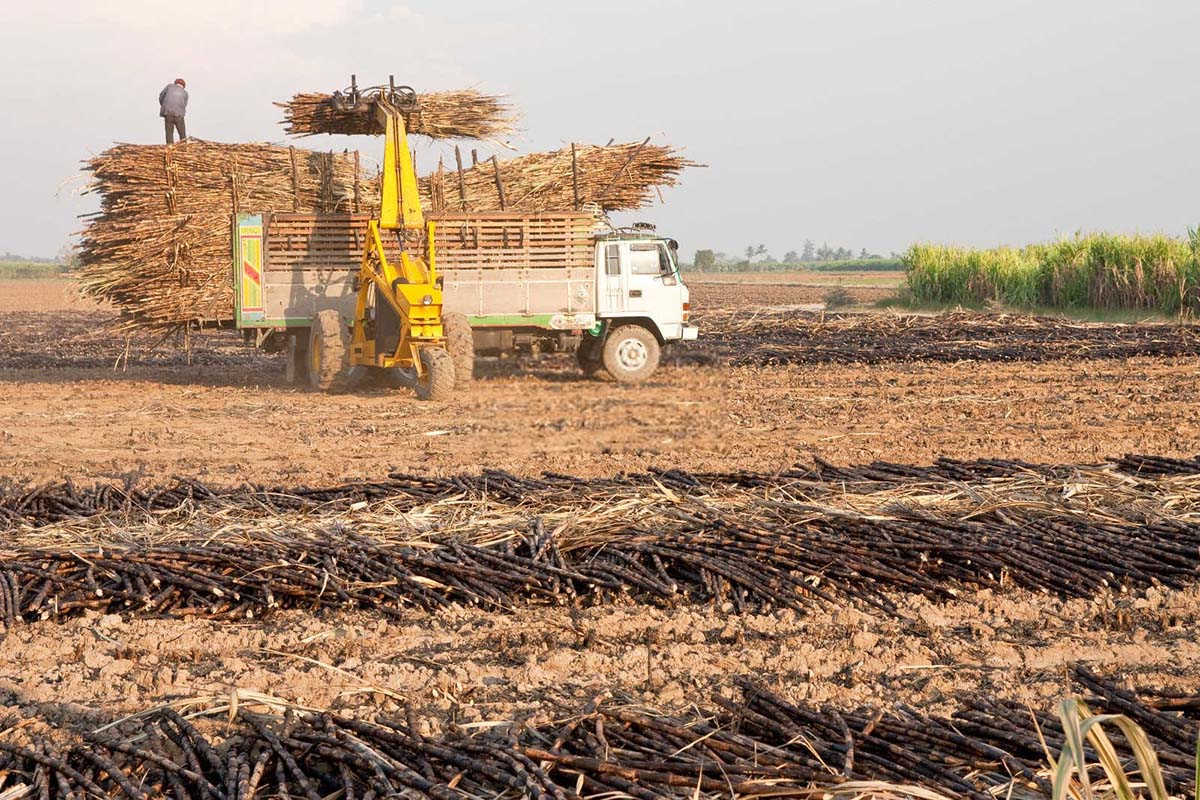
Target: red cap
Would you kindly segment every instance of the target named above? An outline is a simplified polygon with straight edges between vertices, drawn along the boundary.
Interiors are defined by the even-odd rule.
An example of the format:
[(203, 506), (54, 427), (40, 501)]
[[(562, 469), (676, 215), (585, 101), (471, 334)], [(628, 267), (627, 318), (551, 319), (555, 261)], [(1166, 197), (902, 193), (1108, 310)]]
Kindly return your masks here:
[(179, 85), (182, 87), (186, 87), (186, 84), (183, 78), (179, 78), (175, 79), (174, 83)]

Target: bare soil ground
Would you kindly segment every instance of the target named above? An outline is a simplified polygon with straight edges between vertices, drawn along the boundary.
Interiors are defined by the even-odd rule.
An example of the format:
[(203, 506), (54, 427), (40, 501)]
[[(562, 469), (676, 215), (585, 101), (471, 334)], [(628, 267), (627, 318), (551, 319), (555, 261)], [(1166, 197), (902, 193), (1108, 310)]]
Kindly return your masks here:
[[(125, 341), (102, 333), (113, 315), (73, 296), (67, 284), (0, 283), (0, 447), (6, 477), (33, 480), (107, 481), (133, 473), (154, 481), (185, 474), (213, 483), (320, 483), (381, 476), (390, 470), (444, 474), (499, 468), (526, 475), (550, 470), (592, 477), (672, 465), (694, 470), (780, 469), (817, 454), (834, 463), (929, 462), (939, 456), (1011, 458), (1037, 462), (1092, 462), (1131, 450), (1179, 457), (1200, 454), (1200, 358), (1068, 359), (1054, 362), (788, 365), (739, 367), (667, 365), (648, 386), (633, 388), (582, 380), (567, 355), (486, 363), (471, 391), (448, 406), (418, 402), (406, 393), (375, 391), (339, 396), (316, 395), (285, 386), (280, 357), (244, 351), (232, 334), (211, 338), (188, 359), (169, 345), (114, 372)], [(736, 616), (713, 608), (601, 607), (585, 611), (519, 607), (505, 613), (459, 608), (385, 623), (367, 614), (308, 615), (296, 611), (242, 625), (209, 621), (96, 617), (19, 626), (0, 645), (0, 687), (11, 703), (62, 715), (110, 717), (183, 696), (228, 694), (233, 688), (254, 688), (304, 705), (340, 707), (359, 715), (392, 708), (397, 694), (448, 723), (537, 714), (547, 695), (586, 700), (600, 687), (619, 688), (663, 707), (682, 707), (748, 673), (796, 699), (904, 702), (932, 708), (953, 690), (976, 689), (1047, 705), (1060, 689), (1059, 669), (1082, 659), (1168, 686), (1200, 676), (1200, 651), (1192, 635), (1200, 605), (1195, 589), (1130, 598), (1062, 601), (1034, 594), (978, 592), (941, 605), (908, 598), (909, 619), (879, 618), (853, 607), (829, 613)], [(818, 303), (827, 287), (691, 282), (697, 308)], [(852, 288), (865, 304), (889, 288)]]
[(24, 279), (0, 279), (0, 313), (17, 311), (25, 312), (78, 311), (93, 311), (103, 307), (95, 301), (81, 295), (75, 282), (67, 279), (32, 280)]
[(364, 613), (319, 617), (291, 611), (264, 622), (234, 623), (195, 619), (131, 619), (94, 615), (62, 623), (42, 622), (15, 630), (0, 650), (0, 689), (11, 691), (19, 703), (70, 715), (98, 708), (115, 717), (180, 698), (228, 695), (232, 688), (256, 690), (296, 704), (364, 716), (397, 709), (403, 698), (424, 716), (461, 723), (490, 719), (543, 718), (548, 698), (578, 708), (602, 689), (627, 694), (657, 707), (681, 707), (730, 688), (735, 677), (748, 675), (790, 698), (843, 706), (902, 703), (937, 711), (957, 692), (984, 691), (1046, 708), (1063, 689), (1064, 667), (1077, 663), (1100, 665), (1109, 672), (1130, 671), (1144, 684), (1191, 689), (1185, 676), (1200, 674), (1200, 646), (1189, 633), (1200, 620), (1200, 598), (1195, 591), (1153, 592), (1147, 599), (1121, 602), (1063, 601), (1021, 592), (998, 595), (987, 589), (941, 605), (917, 598), (899, 598), (910, 619), (883, 618), (850, 606), (833, 612), (733, 615), (709, 608), (665, 609), (640, 606), (601, 607), (577, 611), (538, 607), (496, 612), (459, 608), (390, 622)]
[(885, 282), (873, 283), (860, 282), (852, 278), (844, 279), (814, 274), (813, 279), (804, 281), (768, 280), (737, 282), (726, 279), (732, 276), (699, 276), (686, 278), (694, 307), (701, 308), (807, 305), (824, 303), (834, 289), (844, 289), (858, 306), (870, 306), (896, 294), (896, 287)]
[(375, 391), (333, 397), (284, 386), (281, 360), (231, 348), (191, 367), (173, 350), (160, 361), (114, 372), (107, 356), (88, 367), (0, 369), (0, 444), (8, 476), (42, 481), (67, 478), (86, 482), (136, 471), (156, 480), (183, 473), (214, 482), (320, 482), (381, 476), (391, 469), (444, 474), (498, 468), (528, 475), (547, 470), (594, 476), (661, 465), (703, 470), (782, 468), (815, 453), (840, 464), (884, 459), (921, 464), (942, 455), (1017, 458), (1033, 461), (1093, 461), (1131, 451), (1187, 456), (1200, 452), (1200, 428), (1194, 415), (1200, 382), (1196, 359), (1139, 359), (996, 364), (800, 365), (773, 367), (666, 367), (646, 386), (634, 388), (583, 380), (568, 357), (550, 357), (538, 362), (486, 364), (471, 391), (448, 406), (421, 403), (406, 393)]
[(715, 284), (750, 286), (793, 285), (825, 285), (897, 287), (904, 281), (905, 274), (903, 270), (875, 271), (855, 270), (839, 271), (793, 270), (795, 271), (767, 272), (685, 273), (685, 279), (689, 286)]
[[(1200, 430), (1193, 411), (1200, 382), (1194, 357), (1072, 358), (1045, 363), (1013, 362), (771, 364), (817, 334), (790, 323), (779, 341), (746, 349), (761, 364), (695, 366), (696, 353), (721, 353), (742, 336), (729, 323), (717, 344), (677, 345), (651, 383), (637, 388), (583, 379), (568, 355), (481, 361), (473, 388), (446, 406), (419, 402), (408, 392), (369, 390), (338, 396), (317, 395), (284, 384), (282, 357), (245, 347), (233, 331), (195, 335), (190, 358), (175, 338), (144, 334), (127, 339), (110, 331), (115, 316), (100, 309), (60, 310), (76, 302), (68, 286), (23, 281), (20, 296), (28, 305), (59, 310), (0, 312), (0, 446), (10, 479), (91, 481), (135, 473), (156, 481), (181, 473), (212, 482), (310, 483), (383, 476), (387, 471), (445, 474), (498, 468), (525, 475), (550, 470), (588, 476), (674, 465), (694, 470), (779, 469), (816, 454), (839, 464), (881, 459), (919, 464), (940, 456), (1012, 458), (1051, 462), (1089, 462), (1131, 451), (1187, 456), (1200, 452)], [(819, 330), (822, 347), (836, 346), (839, 327)], [(773, 327), (755, 323), (756, 337)]]

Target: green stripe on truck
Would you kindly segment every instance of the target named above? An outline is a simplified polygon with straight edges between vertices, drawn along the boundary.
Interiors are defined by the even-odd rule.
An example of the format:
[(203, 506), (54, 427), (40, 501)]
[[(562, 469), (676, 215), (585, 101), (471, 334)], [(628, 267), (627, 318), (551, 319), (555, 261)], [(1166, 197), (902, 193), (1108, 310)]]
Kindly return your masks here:
[(543, 315), (499, 315), (469, 316), (469, 322), (472, 327), (536, 327), (550, 329), (553, 315), (547, 314)]

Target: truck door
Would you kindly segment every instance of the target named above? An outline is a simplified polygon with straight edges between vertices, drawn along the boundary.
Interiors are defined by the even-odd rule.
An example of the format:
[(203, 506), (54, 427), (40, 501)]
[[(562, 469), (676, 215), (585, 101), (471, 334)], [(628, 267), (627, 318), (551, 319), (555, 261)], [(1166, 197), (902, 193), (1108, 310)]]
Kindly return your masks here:
[(627, 311), (648, 317), (654, 321), (665, 338), (672, 339), (681, 335), (683, 293), (674, 262), (664, 241), (659, 240), (627, 242), (629, 270), (627, 293)]
[(624, 242), (627, 267), (627, 290), (626, 311), (641, 314), (649, 312), (657, 305), (658, 295), (662, 286), (662, 271), (658, 242)]
[(681, 290), (673, 262), (664, 243), (654, 240), (613, 242), (605, 245), (599, 297), (602, 306), (597, 310), (603, 316), (615, 317), (642, 316), (652, 318), (666, 337), (682, 325)]

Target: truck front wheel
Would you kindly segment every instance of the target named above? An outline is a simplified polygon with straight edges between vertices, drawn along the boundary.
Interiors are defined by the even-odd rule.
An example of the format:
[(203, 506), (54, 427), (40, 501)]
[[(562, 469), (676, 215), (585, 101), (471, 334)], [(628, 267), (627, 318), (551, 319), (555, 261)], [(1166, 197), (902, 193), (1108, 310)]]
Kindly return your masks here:
[(661, 348), (654, 334), (642, 326), (634, 324), (628, 324), (617, 327), (610, 332), (604, 344), (603, 355), (603, 365), (618, 383), (635, 384), (646, 380), (657, 368), (661, 355)]

